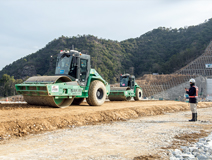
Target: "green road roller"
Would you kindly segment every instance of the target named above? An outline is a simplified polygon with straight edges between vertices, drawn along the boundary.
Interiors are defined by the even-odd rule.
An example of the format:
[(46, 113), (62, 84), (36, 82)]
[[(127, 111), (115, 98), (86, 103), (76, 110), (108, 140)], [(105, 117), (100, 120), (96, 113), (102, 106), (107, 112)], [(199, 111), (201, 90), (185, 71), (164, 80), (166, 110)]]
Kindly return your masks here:
[(132, 97), (133, 97), (135, 101), (143, 100), (142, 99), (143, 96), (141, 87), (135, 82), (135, 75), (125, 74), (120, 76), (120, 87), (111, 87), (110, 89), (110, 93), (108, 97), (109, 100), (112, 101), (128, 101), (132, 99)]
[(15, 85), (17, 93), (23, 95), (24, 99), (28, 104), (33, 105), (42, 105), (54, 107), (60, 107), (60, 108), (69, 106), (72, 104), (79, 105), (86, 98), (87, 103), (92, 106), (98, 106), (102, 105), (105, 101), (106, 97), (110, 94), (110, 85), (98, 74), (96, 70), (91, 68), (90, 61), (90, 55), (84, 54), (80, 52), (73, 50), (68, 51), (62, 51), (58, 54), (57, 59), (55, 72), (55, 76), (37, 76), (31, 77), (25, 81), (21, 84), (17, 84)]

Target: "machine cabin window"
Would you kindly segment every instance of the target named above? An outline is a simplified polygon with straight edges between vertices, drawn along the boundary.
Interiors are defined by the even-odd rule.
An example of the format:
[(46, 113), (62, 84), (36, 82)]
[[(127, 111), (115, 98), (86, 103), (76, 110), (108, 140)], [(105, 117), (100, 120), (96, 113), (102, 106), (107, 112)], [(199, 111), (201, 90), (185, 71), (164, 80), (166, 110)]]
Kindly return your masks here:
[(84, 59), (80, 59), (80, 81), (82, 82), (86, 82), (87, 73), (88, 71), (87, 70), (88, 60)]
[(129, 86), (129, 77), (121, 77), (120, 82), (120, 87), (125, 87)]
[(77, 65), (74, 63), (78, 63), (76, 62), (76, 58), (72, 58), (71, 64), (70, 67), (69, 75), (75, 78), (77, 78)]
[(69, 70), (70, 62), (70, 58), (72, 57), (68, 56), (64, 56), (62, 57), (57, 59), (56, 70), (55, 69), (55, 74), (68, 74)]

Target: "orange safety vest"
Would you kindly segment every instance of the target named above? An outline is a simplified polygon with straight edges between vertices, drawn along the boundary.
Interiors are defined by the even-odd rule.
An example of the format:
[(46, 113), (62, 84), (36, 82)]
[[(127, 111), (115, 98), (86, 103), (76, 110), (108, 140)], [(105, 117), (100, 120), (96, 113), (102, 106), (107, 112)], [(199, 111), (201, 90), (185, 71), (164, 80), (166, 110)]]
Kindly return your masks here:
[(189, 98), (198, 98), (198, 87), (197, 86), (193, 86), (196, 88), (196, 95), (194, 96), (189, 96)]

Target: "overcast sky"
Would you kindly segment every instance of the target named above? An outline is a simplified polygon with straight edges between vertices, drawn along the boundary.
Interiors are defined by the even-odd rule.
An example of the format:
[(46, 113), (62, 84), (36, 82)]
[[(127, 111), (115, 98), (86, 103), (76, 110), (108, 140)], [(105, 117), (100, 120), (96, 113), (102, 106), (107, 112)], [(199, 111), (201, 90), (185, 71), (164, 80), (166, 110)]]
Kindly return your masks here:
[(197, 25), (212, 17), (212, 0), (112, 0), (52, 0), (0, 0), (0, 69), (18, 59), (35, 52), (44, 47), (50, 41), (63, 35), (70, 37), (79, 35), (88, 34), (96, 36), (100, 38), (115, 40), (120, 41), (131, 38), (135, 38), (151, 30), (159, 27), (176, 28), (193, 25)]

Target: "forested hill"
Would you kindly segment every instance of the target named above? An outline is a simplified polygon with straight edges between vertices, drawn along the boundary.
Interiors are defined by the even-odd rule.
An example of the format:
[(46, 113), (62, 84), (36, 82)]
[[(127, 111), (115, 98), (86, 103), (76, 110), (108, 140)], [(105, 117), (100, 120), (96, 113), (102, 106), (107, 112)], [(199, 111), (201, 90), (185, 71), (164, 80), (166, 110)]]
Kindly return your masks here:
[(146, 33), (146, 34), (142, 35), (138, 38), (126, 40), (121, 42), (122, 46), (126, 52), (129, 52), (133, 54), (131, 61), (134, 62), (135, 71), (136, 75), (140, 75), (146, 72), (153, 73), (153, 72), (169, 74), (181, 68), (202, 54), (212, 39), (212, 19), (210, 19), (204, 23), (200, 24), (196, 26), (191, 26), (178, 29), (173, 29), (161, 27), (158, 28)]
[(54, 74), (54, 71), (57, 55), (60, 51), (65, 49), (70, 50), (73, 45), (75, 49), (83, 53), (91, 55), (91, 66), (97, 70), (105, 79), (111, 83), (114, 83), (119, 74), (127, 72), (134, 67), (134, 73), (136, 77), (141, 76), (146, 73), (171, 73), (179, 69), (187, 64), (203, 53), (208, 44), (212, 39), (212, 19), (209, 20), (196, 26), (191, 26), (178, 29), (175, 29), (160, 27), (144, 34), (137, 38), (131, 38), (121, 42), (103, 39), (99, 39), (92, 35), (86, 35), (74, 37), (67, 37), (63, 36), (50, 42), (43, 48), (38, 51), (20, 59), (4, 67), (0, 73), (0, 78), (3, 74), (7, 74), (16, 78), (23, 78), (27, 76), (40, 75), (50, 75)]

